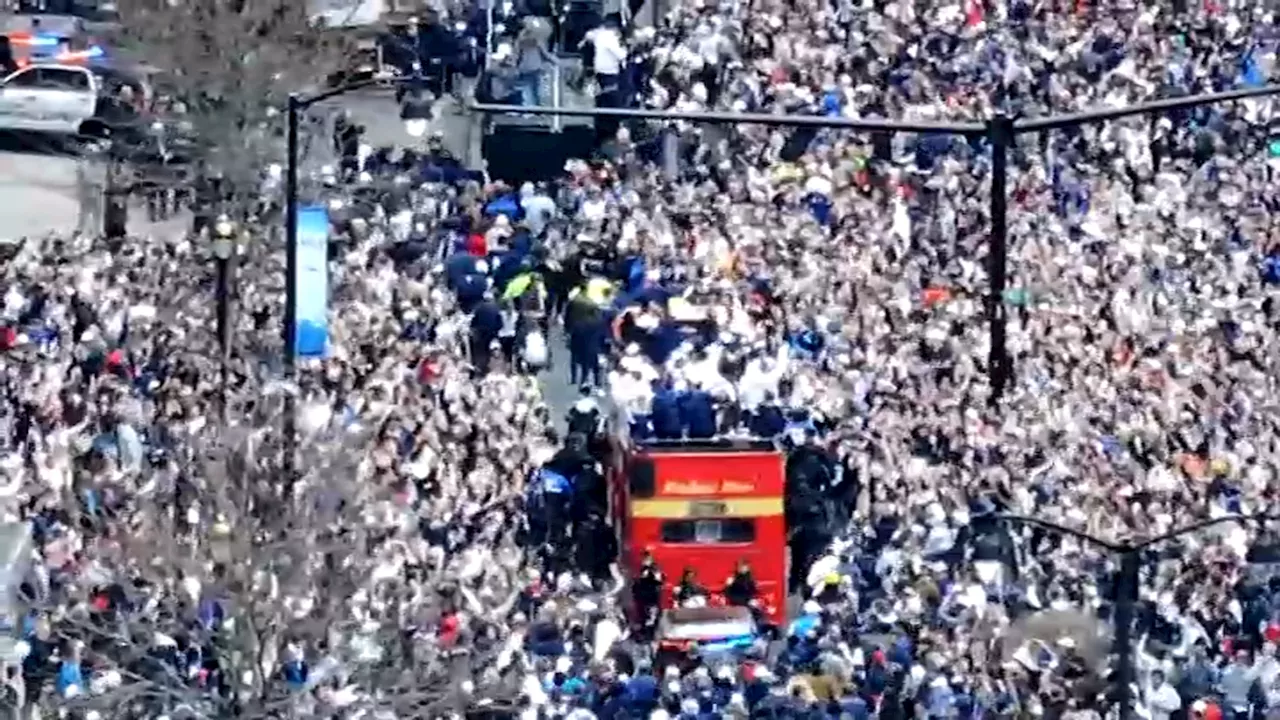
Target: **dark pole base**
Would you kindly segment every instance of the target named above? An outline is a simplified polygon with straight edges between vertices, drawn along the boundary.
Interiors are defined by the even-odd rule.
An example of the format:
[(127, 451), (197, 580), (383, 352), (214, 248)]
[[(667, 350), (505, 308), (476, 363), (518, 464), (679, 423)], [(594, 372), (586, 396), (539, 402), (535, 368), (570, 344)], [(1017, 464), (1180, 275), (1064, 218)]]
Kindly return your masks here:
[(104, 236), (111, 240), (118, 240), (126, 238), (128, 234), (127, 228), (128, 218), (128, 194), (108, 191), (104, 200)]

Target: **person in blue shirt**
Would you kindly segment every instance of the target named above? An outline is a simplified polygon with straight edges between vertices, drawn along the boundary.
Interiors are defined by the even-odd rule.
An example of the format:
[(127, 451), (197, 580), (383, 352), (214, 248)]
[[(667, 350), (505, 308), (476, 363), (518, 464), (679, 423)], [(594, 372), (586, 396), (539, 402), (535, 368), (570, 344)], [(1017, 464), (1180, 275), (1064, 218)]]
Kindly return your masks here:
[(907, 636), (903, 635), (895, 639), (888, 650), (887, 655), (889, 662), (905, 667), (909, 667), (913, 663), (914, 649), (912, 641)]
[(946, 718), (951, 716), (954, 708), (955, 697), (946, 677), (939, 675), (931, 680), (923, 695), (926, 715), (930, 718)]
[(491, 353), (491, 346), (503, 326), (503, 320), (499, 306), (489, 297), (487, 297), (475, 307), (471, 322), (471, 362), (480, 374), (484, 374), (488, 372)]
[(642, 668), (638, 674), (627, 682), (625, 692), (625, 702), (632, 715), (638, 717), (646, 717), (657, 707), (660, 694), (660, 690), (658, 681), (647, 668)]
[(610, 683), (598, 693), (593, 704), (593, 709), (597, 717), (621, 717), (626, 711), (626, 686), (615, 681)]
[(663, 321), (655, 328), (644, 335), (641, 345), (645, 356), (656, 365), (665, 365), (675, 351), (683, 341), (680, 330), (674, 322)]
[(819, 650), (815, 633), (811, 631), (803, 636), (789, 636), (788, 641), (788, 648), (784, 659), (795, 672), (803, 672), (809, 670), (816, 661), (819, 655)]
[(624, 259), (621, 264), (623, 271), (624, 291), (628, 293), (639, 293), (644, 290), (646, 283), (646, 264), (643, 256), (631, 256)]
[(864, 673), (863, 684), (863, 690), (865, 694), (873, 698), (882, 696), (888, 688), (892, 680), (891, 674), (884, 662), (883, 653), (879, 651), (874, 651), (871, 660)]
[(757, 676), (749, 683), (746, 686), (743, 693), (745, 702), (748, 708), (754, 711), (770, 694), (770, 686), (768, 682), (769, 676), (766, 672), (765, 677), (760, 677), (761, 673), (757, 670)]
[(655, 381), (654, 394), (651, 404), (650, 418), (653, 435), (659, 439), (678, 439), (682, 437), (683, 432), (680, 409), (680, 396), (673, 388), (671, 382), (667, 381)]
[(825, 346), (825, 340), (820, 332), (812, 328), (806, 328), (788, 336), (787, 340), (793, 351), (799, 358), (812, 360), (818, 358)]
[(696, 386), (683, 394), (679, 403), (681, 418), (681, 423), (688, 437), (705, 439), (715, 437), (717, 430), (716, 412), (712, 396), (708, 392)]
[(1262, 262), (1262, 277), (1264, 282), (1269, 285), (1275, 285), (1280, 284), (1280, 245), (1277, 246), (1268, 251)]
[(65, 696), (71, 687), (76, 687), (81, 693), (87, 690), (80, 662), (74, 656), (73, 652), (73, 656), (63, 660), (60, 664), (56, 680), (56, 688), (59, 694)]
[(600, 388), (603, 384), (603, 365), (601, 356), (606, 347), (608, 336), (608, 326), (601, 312), (597, 312), (581, 318), (569, 328), (570, 340), (570, 362), (571, 382), (578, 384), (590, 384)]
[(517, 256), (513, 250), (507, 250), (497, 254), (496, 261), (491, 263), (493, 270), (491, 274), (494, 287), (505, 290), (508, 283), (517, 276), (531, 269), (530, 265), (526, 264)]
[(783, 434), (787, 426), (787, 421), (783, 410), (777, 403), (771, 392), (763, 402), (752, 412), (747, 415), (747, 427), (755, 437), (769, 438), (776, 437)]
[(459, 308), (463, 313), (472, 312), (483, 301), (488, 288), (488, 281), (485, 275), (477, 273), (473, 273), (465, 276), (456, 292)]

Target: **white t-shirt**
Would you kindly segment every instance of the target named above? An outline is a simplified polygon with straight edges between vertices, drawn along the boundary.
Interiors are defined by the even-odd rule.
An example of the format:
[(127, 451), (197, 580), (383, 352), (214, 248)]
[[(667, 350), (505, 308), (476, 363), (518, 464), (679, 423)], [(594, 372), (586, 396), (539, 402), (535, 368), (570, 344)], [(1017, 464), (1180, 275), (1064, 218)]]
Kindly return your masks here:
[(517, 325), (519, 318), (519, 314), (513, 311), (507, 310), (502, 312), (501, 316), (503, 324), (497, 335), (502, 338), (510, 338), (515, 336), (517, 331)]
[(593, 71), (599, 75), (620, 75), (627, 58), (627, 53), (620, 36), (616, 30), (607, 27), (594, 29), (587, 33), (586, 40), (593, 44), (594, 50)]
[(540, 332), (532, 331), (526, 336), (522, 354), (525, 363), (534, 367), (543, 367), (547, 362), (547, 345), (544, 337)]

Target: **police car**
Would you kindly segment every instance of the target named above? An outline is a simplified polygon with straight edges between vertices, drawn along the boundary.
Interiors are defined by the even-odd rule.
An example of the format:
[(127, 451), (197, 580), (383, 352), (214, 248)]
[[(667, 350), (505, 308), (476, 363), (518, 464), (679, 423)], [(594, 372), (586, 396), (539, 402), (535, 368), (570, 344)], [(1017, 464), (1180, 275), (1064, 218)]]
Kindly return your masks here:
[(757, 643), (763, 636), (749, 609), (742, 607), (702, 607), (698, 608), (678, 608), (669, 610), (663, 614), (657, 633), (658, 665), (677, 663), (692, 651), (700, 658), (717, 657), (737, 658)]
[(79, 66), (58, 64), (28, 65), (0, 81), (0, 129), (70, 135), (78, 134), (86, 121), (94, 117), (102, 85), (88, 69)]
[[(53, 54), (38, 53), (14, 54), (20, 68), (0, 80), (0, 130), (32, 132), (71, 137), (85, 134), (87, 121), (96, 120), (109, 126), (127, 123), (137, 119), (149, 101), (149, 90), (137, 74), (123, 71), (103, 62), (104, 51), (97, 46), (76, 50), (65, 49)], [(43, 41), (32, 39), (37, 45)]]

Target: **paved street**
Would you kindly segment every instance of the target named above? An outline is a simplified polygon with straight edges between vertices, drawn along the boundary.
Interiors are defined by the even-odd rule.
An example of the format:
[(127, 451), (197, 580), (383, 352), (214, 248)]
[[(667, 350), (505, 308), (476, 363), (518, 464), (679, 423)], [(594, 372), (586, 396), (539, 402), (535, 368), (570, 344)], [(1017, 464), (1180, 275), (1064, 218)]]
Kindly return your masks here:
[(0, 236), (7, 239), (73, 231), (77, 220), (78, 206), (75, 194), (75, 159), (68, 157), (23, 154), (5, 151), (0, 153), (0, 196), (5, 200), (0, 203)]
[(539, 378), (543, 396), (550, 409), (552, 419), (558, 429), (564, 430), (566, 414), (579, 397), (578, 388), (569, 382), (569, 371), (567, 341), (558, 329), (554, 329), (548, 343), (552, 353), (552, 364)]
[[(330, 104), (321, 105), (329, 109), (349, 111), (355, 121), (366, 127), (366, 142), (374, 147), (387, 146), (406, 147), (421, 146), (425, 139), (414, 139), (405, 132), (403, 122), (400, 118), (400, 109), (391, 90), (376, 89), (349, 94)], [(437, 131), (443, 134), (446, 148), (456, 157), (466, 161), (479, 162), (480, 131), (478, 127), (472, 127), (468, 117), (463, 114), (455, 100), (450, 97), (436, 102), (435, 118), (429, 125), (427, 136)]]

